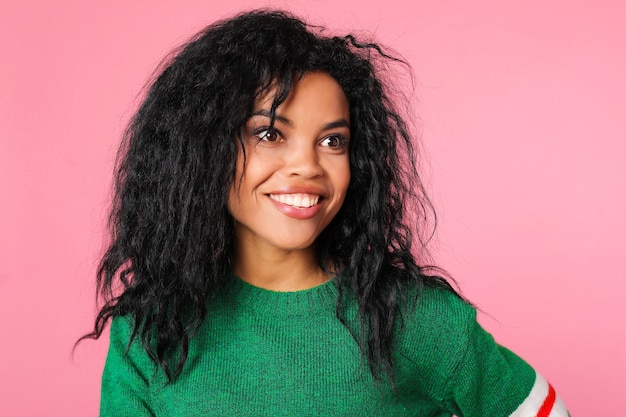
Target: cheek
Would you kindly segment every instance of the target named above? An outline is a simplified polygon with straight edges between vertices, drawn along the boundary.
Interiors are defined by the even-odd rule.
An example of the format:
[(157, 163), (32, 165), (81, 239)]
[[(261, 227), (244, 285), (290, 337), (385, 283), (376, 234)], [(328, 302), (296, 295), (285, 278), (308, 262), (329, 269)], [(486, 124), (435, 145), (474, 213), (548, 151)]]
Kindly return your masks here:
[(243, 170), (243, 158), (238, 158), (237, 166), (230, 190), (227, 204), (227, 208), (230, 214), (237, 220), (245, 211), (248, 204), (247, 200), (249, 192), (248, 187), (248, 173), (248, 169)]
[(349, 162), (347, 161), (342, 164), (336, 164), (327, 172), (332, 172), (332, 181), (334, 192), (334, 198), (335, 202), (332, 209), (333, 217), (336, 215), (344, 204), (351, 178), (351, 172)]
[(346, 160), (344, 164), (340, 168), (336, 170), (336, 185), (338, 192), (339, 190), (344, 197), (350, 184), (351, 176), (351, 172), (349, 160)]
[(231, 188), (227, 204), (227, 209), (231, 216), (236, 219), (238, 218), (238, 214), (241, 210), (240, 205), (239, 191), (236, 186), (237, 179), (235, 179), (235, 183)]
[(271, 161), (261, 157), (253, 149), (246, 152), (245, 161), (242, 152), (239, 153), (235, 175), (230, 191), (227, 208), (231, 215), (236, 218), (247, 215), (246, 211), (251, 209), (256, 206), (260, 197), (262, 196), (260, 188), (266, 182), (273, 172)]

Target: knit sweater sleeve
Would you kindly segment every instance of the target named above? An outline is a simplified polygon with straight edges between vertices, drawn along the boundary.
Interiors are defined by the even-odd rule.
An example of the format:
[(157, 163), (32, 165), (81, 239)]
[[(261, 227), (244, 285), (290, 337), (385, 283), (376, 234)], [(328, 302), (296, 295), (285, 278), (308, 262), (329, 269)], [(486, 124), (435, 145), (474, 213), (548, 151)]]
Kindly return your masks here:
[(446, 387), (448, 408), (460, 417), (480, 416), (543, 417), (565, 417), (569, 415), (563, 403), (549, 383), (527, 363), (508, 349), (497, 344), (491, 335), (480, 326), (474, 317), (469, 323), (464, 355), (451, 376)]
[(128, 317), (115, 317), (111, 323), (110, 345), (102, 377), (100, 411), (100, 417), (145, 417), (154, 416), (150, 403), (149, 378), (154, 372), (154, 366), (145, 353), (139, 341), (135, 339), (128, 349), (133, 323)]
[(476, 320), (476, 310), (448, 291), (428, 289), (422, 294), (422, 301), (416, 311), (416, 320), (408, 324), (401, 348), (409, 354), (422, 383), (429, 387), (427, 395), (442, 409), (459, 417), (567, 417), (568, 413), (563, 403), (546, 380), (521, 358), (506, 348), (497, 344), (491, 335), (484, 330)]

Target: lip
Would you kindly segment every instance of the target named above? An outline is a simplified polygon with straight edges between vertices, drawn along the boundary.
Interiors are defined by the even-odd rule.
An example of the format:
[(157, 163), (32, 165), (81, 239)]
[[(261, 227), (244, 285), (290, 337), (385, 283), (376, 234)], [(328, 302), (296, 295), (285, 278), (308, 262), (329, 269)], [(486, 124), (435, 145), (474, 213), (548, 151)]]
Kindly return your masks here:
[[(319, 213), (322, 207), (322, 203), (328, 194), (321, 188), (313, 186), (291, 186), (278, 189), (266, 194), (266, 196), (282, 214), (295, 219), (302, 220), (313, 218)], [(319, 202), (315, 205), (310, 207), (296, 207), (285, 204), (271, 198), (270, 194), (299, 194), (311, 194), (320, 196)]]
[(320, 202), (313, 206), (305, 208), (301, 208), (288, 205), (272, 199), (268, 195), (267, 197), (281, 213), (287, 216), (295, 219), (302, 220), (309, 219), (314, 217), (320, 212), (321, 208)]
[(267, 195), (272, 194), (294, 194), (298, 193), (307, 194), (313, 194), (318, 195), (324, 199), (327, 195), (326, 191), (320, 187), (310, 186), (290, 186), (274, 190), (270, 192), (266, 193)]

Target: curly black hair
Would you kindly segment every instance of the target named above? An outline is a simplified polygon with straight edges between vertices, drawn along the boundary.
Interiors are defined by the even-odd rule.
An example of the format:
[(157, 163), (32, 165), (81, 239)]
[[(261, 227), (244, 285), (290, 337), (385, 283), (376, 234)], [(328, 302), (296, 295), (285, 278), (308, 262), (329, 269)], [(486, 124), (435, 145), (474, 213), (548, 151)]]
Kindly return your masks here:
[[(111, 240), (98, 268), (97, 289), (104, 302), (95, 321), (94, 330), (85, 337), (98, 339), (111, 318), (130, 314), (136, 321), (132, 338), (140, 337), (149, 356), (172, 379), (179, 375), (186, 361), (189, 342), (211, 308), (212, 302), (229, 280), (234, 224), (226, 206), (234, 178), (242, 127), (251, 116), (256, 99), (270, 88), (275, 91), (272, 112), (288, 97), (291, 87), (304, 75), (313, 71), (326, 72), (338, 82), (349, 102), (351, 126), (350, 164), (351, 180), (344, 203), (339, 213), (317, 239), (321, 268), (341, 267), (335, 281), (338, 287), (337, 316), (351, 331), (377, 380), (384, 375), (393, 378), (392, 337), (406, 285), (418, 289), (426, 285), (446, 288), (455, 291), (439, 270), (423, 265), (424, 238), (434, 226), (434, 214), (417, 172), (410, 131), (388, 92), (392, 83), (385, 75), (390, 63), (405, 63), (375, 43), (358, 41), (354, 36), (328, 36), (323, 28), (311, 26), (283, 11), (255, 10), (210, 25), (173, 53), (162, 65), (124, 135), (117, 162), (113, 201), (109, 221)], [(351, 327), (344, 316), (347, 295), (357, 301), (360, 322)], [(417, 235), (419, 247), (411, 245)]]

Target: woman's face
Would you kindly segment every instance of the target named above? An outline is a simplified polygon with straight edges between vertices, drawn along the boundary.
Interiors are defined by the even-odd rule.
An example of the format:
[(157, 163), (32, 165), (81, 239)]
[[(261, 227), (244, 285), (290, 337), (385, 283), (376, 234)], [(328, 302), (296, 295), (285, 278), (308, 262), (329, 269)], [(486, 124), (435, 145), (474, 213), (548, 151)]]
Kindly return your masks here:
[(245, 125), (242, 135), (245, 152), (245, 168), (243, 152), (239, 148), (236, 175), (229, 199), (228, 208), (235, 220), (235, 232), (237, 244), (251, 244), (255, 247), (268, 246), (287, 251), (311, 248), (318, 236), (335, 216), (342, 206), (350, 180), (349, 148), (350, 134), (350, 117), (348, 101), (338, 83), (326, 73), (316, 72), (306, 74), (292, 87), (289, 97), (277, 108), (274, 126), (271, 130), (269, 114), (274, 94), (272, 90), (256, 103), (253, 115)]

